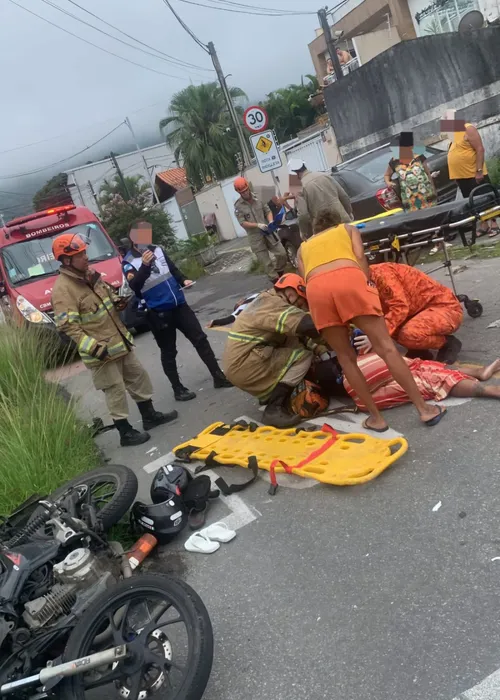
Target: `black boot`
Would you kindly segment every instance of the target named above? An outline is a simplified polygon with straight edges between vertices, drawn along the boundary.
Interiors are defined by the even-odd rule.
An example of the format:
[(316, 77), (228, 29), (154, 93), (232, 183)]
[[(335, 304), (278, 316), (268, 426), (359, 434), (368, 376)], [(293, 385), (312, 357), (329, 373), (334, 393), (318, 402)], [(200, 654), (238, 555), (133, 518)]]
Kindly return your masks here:
[(163, 413), (155, 410), (151, 399), (143, 402), (137, 402), (137, 404), (143, 419), (143, 427), (145, 432), (160, 425), (168, 423), (174, 420), (179, 416), (176, 410), (167, 413)]
[(289, 428), (295, 426), (303, 420), (301, 417), (290, 412), (287, 405), (294, 388), (282, 383), (278, 383), (271, 394), (266, 407), (263, 413), (263, 421), (265, 425), (269, 425), (281, 429)]
[(177, 401), (184, 402), (192, 400), (196, 398), (196, 393), (188, 389), (181, 384), (173, 387), (175, 400)]
[(446, 337), (446, 342), (444, 346), (438, 351), (436, 359), (440, 362), (450, 365), (454, 364), (462, 347), (462, 343), (459, 339), (452, 335)]
[(220, 368), (216, 373), (212, 375), (214, 382), (214, 388), (218, 389), (225, 388), (230, 388), (234, 386), (226, 377)]
[(130, 424), (127, 419), (119, 419), (113, 421), (120, 434), (120, 446), (137, 446), (146, 442), (150, 439), (150, 435), (146, 432), (141, 433), (133, 428)]

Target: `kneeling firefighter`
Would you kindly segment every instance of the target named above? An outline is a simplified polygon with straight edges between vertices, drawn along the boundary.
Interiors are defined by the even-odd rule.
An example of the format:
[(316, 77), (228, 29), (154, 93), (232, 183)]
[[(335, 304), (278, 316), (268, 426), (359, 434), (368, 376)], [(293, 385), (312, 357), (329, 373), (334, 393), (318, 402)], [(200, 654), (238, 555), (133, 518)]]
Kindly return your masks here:
[(226, 375), (235, 386), (259, 398), (261, 402), (267, 404), (262, 418), (266, 424), (279, 428), (291, 427), (303, 420), (289, 411), (290, 397), (309, 371), (314, 357), (314, 352), (306, 347), (307, 338), (319, 338), (318, 333), (307, 310), (304, 280), (298, 275), (290, 273), (282, 276), (275, 284), (273, 289), (262, 292), (238, 315), (229, 333), (223, 359), (223, 365)]
[(220, 368), (207, 338), (194, 312), (187, 303), (182, 289), (191, 283), (179, 270), (161, 247), (137, 245), (130, 239), (130, 248), (123, 260), (123, 271), (129, 286), (138, 297), (144, 301), (148, 311), (148, 319), (155, 339), (161, 351), (161, 360), (164, 372), (171, 383), (176, 401), (190, 401), (197, 395), (181, 384), (176, 361), (177, 352), (176, 341), (177, 330), (181, 331), (192, 344), (213, 377), (214, 389), (227, 388), (232, 386)]

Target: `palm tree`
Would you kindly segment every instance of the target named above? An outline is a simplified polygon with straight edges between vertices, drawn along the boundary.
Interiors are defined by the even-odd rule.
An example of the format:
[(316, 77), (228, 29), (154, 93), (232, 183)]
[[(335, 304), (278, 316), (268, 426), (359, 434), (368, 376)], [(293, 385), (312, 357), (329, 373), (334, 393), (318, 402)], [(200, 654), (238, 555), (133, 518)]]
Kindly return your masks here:
[[(210, 178), (223, 179), (236, 173), (237, 167), (235, 154), (240, 150), (238, 142), (220, 85), (216, 82), (192, 85), (173, 95), (169, 109), (170, 116), (161, 120), (159, 125), (162, 132), (166, 132), (166, 140), (168, 145), (174, 148), (174, 158), (181, 160), (191, 184), (198, 188), (202, 187)], [(232, 87), (228, 90), (234, 102), (247, 96), (240, 88)], [(236, 102), (236, 111), (241, 115), (242, 109)]]
[(314, 123), (316, 115), (316, 111), (309, 101), (309, 96), (315, 92), (315, 87), (312, 83), (313, 76), (306, 76), (310, 79), (308, 84), (292, 84), (284, 88), (278, 89), (268, 94), (266, 100), (263, 104), (269, 115), (270, 123), (276, 132), (279, 141), (283, 142), (295, 137), (298, 132)]
[(118, 175), (115, 175), (111, 181), (105, 179), (99, 190), (99, 199), (105, 204), (116, 195), (120, 195), (125, 201), (144, 195), (149, 192), (150, 186), (145, 182), (143, 176), (125, 176), (122, 181)]

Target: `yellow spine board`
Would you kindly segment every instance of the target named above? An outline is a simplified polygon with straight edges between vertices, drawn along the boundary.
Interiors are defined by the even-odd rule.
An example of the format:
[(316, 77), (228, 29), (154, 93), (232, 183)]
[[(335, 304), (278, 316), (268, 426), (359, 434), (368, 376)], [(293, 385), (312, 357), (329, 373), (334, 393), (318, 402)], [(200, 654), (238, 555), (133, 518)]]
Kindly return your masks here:
[[(298, 464), (320, 449), (324, 441), (331, 440), (331, 434), (323, 431), (299, 431), (295, 429), (281, 430), (266, 426), (259, 427), (254, 430), (238, 425), (232, 427), (219, 422), (211, 425), (194, 438), (174, 448), (175, 455), (194, 461), (204, 461), (211, 454), (216, 464), (247, 466), (250, 455), (257, 458), (259, 468), (269, 471), (273, 460), (280, 460), (292, 467)], [(409, 444), (403, 437), (388, 440), (355, 433), (338, 435), (337, 440), (320, 455), (314, 458), (303, 467), (292, 469), (292, 473), (305, 478), (312, 478), (324, 483), (341, 486), (360, 484), (372, 480), (406, 453)], [(284, 467), (276, 467), (276, 473), (284, 473)]]

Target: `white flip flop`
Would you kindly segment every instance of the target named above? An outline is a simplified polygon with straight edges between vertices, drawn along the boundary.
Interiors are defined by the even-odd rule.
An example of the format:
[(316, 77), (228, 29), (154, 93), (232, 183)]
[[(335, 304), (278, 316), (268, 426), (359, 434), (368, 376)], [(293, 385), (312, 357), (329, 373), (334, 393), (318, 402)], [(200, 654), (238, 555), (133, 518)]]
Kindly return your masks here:
[(220, 548), (219, 542), (210, 540), (203, 532), (196, 532), (190, 536), (184, 545), (185, 549), (190, 552), (209, 554), (213, 553)]
[(236, 537), (236, 532), (232, 530), (223, 522), (216, 522), (207, 527), (200, 531), (200, 533), (215, 542), (228, 543)]

